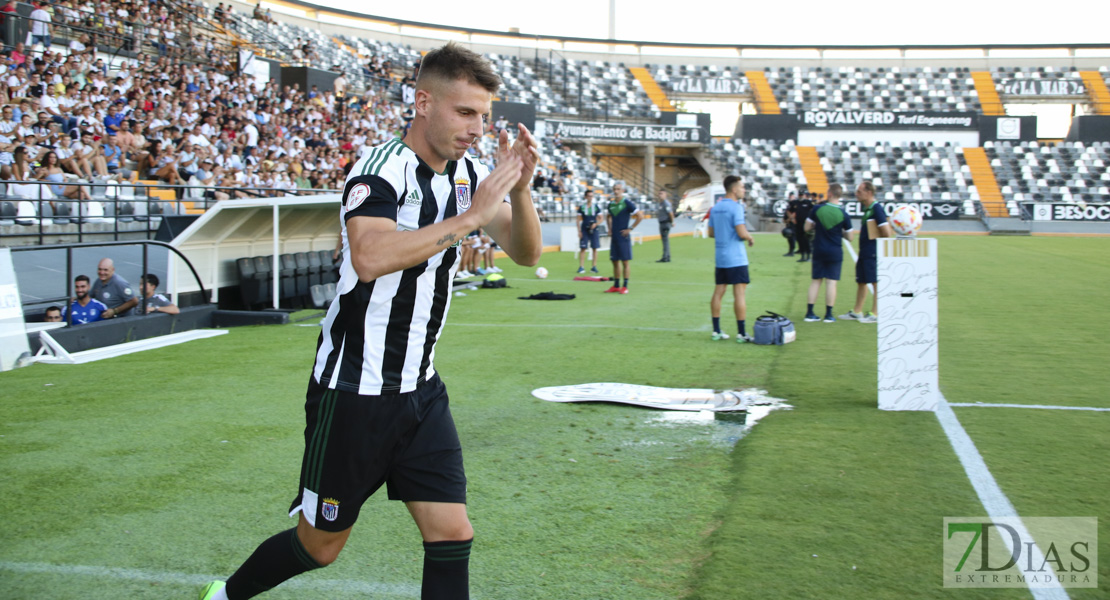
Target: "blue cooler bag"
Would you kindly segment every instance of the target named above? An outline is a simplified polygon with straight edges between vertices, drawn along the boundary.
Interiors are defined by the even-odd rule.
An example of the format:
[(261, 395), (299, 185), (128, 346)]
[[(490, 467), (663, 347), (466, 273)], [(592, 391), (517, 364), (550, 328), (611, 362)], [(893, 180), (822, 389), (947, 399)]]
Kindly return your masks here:
[(758, 317), (754, 325), (753, 336), (755, 344), (764, 345), (781, 345), (795, 341), (796, 335), (794, 324), (786, 317), (769, 311), (766, 315)]

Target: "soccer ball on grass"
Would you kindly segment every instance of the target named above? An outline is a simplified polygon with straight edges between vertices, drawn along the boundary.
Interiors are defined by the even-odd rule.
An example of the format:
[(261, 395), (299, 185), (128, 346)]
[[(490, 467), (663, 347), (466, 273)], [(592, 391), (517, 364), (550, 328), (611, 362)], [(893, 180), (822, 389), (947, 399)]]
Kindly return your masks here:
[(535, 272), (536, 277), (541, 279), (545, 279), (548, 275), (548, 270), (543, 267), (538, 267)]
[(920, 211), (914, 206), (908, 204), (904, 204), (895, 208), (889, 217), (889, 221), (894, 232), (901, 237), (912, 237), (918, 232), (922, 225), (923, 221)]

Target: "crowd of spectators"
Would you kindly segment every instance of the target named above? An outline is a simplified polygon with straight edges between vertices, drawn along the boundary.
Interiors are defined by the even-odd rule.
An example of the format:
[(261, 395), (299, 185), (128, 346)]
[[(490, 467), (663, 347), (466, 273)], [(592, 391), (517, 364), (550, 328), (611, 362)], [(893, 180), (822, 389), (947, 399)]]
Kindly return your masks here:
[[(214, 47), (212, 38), (188, 34), (193, 22), (173, 13), (162, 3), (118, 1), (82, 4), (67, 0), (52, 5), (52, 19), (135, 33), (135, 22), (144, 22), (144, 31), (158, 30), (167, 49), (106, 62), (86, 32), (62, 49), (56, 37), (51, 47), (38, 40), (30, 49), (20, 40), (0, 57), (0, 178), (19, 184), (37, 180), (52, 184), (29, 195), (27, 184), (20, 188), (29, 197), (88, 199), (83, 182), (155, 180), (167, 184), (191, 185), (212, 199), (279, 194), (298, 189), (341, 189), (348, 168), (366, 149), (401, 134), (412, 114), (389, 96), (395, 88), (383, 84), (355, 94), (341, 76), (334, 89), (301, 89), (297, 84), (280, 86), (271, 81), (259, 87), (251, 76), (238, 74)], [(381, 75), (388, 63), (370, 59), (366, 66)], [(231, 7), (219, 6), (217, 20), (226, 19)], [(176, 31), (171, 41), (161, 34)]]

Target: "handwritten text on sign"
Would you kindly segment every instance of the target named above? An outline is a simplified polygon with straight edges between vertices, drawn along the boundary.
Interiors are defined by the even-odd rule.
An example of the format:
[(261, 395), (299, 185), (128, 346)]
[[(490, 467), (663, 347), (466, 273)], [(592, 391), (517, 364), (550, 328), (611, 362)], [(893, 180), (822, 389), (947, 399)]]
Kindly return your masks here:
[(885, 410), (910, 410), (933, 411), (940, 398), (938, 384), (937, 239), (878, 239), (878, 282), (876, 291), (878, 303), (878, 392), (879, 408)]

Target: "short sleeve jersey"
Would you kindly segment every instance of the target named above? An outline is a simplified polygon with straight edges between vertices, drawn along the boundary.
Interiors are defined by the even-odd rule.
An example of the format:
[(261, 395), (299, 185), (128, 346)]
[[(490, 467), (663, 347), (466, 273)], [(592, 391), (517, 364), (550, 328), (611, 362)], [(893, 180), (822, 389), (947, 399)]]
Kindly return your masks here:
[(729, 268), (747, 266), (749, 263), (744, 244), (736, 230), (736, 226), (745, 224), (745, 210), (743, 205), (730, 198), (724, 198), (711, 208), (709, 218), (709, 226), (713, 228), (715, 247), (715, 260), (717, 268)]
[(450, 161), (442, 173), (435, 172), (398, 138), (373, 148), (353, 165), (344, 185), (340, 213), (343, 253), (336, 301), (332, 303), (324, 320), (313, 372), (314, 378), (325, 387), (367, 395), (410, 392), (436, 374), (433, 364), (435, 347), (446, 319), (452, 296), (451, 284), (459, 262), (459, 240), (421, 263), (367, 282), (360, 281), (351, 261), (347, 223), (355, 217), (377, 217), (395, 222), (397, 231), (408, 232), (437, 223), (469, 210), (475, 190), (489, 173), (487, 168), (467, 155), (457, 161)]
[(859, 254), (861, 258), (877, 258), (877, 245), (875, 240), (869, 238), (867, 223), (873, 220), (877, 227), (887, 223), (887, 217), (885, 210), (879, 202), (873, 202), (871, 206), (865, 211), (861, 219), (863, 222), (860, 233), (859, 242)]
[[(74, 301), (69, 308), (72, 313), (72, 324), (76, 325), (81, 324), (86, 324), (102, 320), (101, 314), (109, 308), (97, 299), (91, 299), (85, 306), (81, 306), (80, 302)], [(62, 312), (63, 320), (67, 320), (67, 311), (64, 307)]]
[(625, 198), (618, 202), (610, 202), (608, 209), (612, 218), (612, 231), (610, 231), (610, 235), (615, 237), (614, 233), (628, 228), (631, 216), (637, 213), (639, 209), (635, 203)]
[(852, 227), (850, 217), (840, 205), (827, 202), (819, 205), (811, 211), (807, 220), (815, 223), (814, 232), (815, 232), (813, 253), (816, 258), (827, 261), (838, 261), (843, 260), (843, 251), (842, 246), (843, 232), (850, 231)]
[[(113, 274), (110, 280), (105, 284), (99, 279), (95, 280), (92, 287), (91, 295), (109, 308), (115, 308), (135, 297), (132, 289), (129, 283), (117, 274)], [(128, 310), (116, 316), (126, 316), (132, 312)]]
[(582, 219), (581, 226), (582, 230), (589, 232), (591, 226), (596, 223), (600, 210), (596, 203), (591, 205), (585, 204), (579, 206), (577, 212)]
[[(147, 308), (151, 307), (160, 308), (172, 305), (172, 302), (164, 294), (157, 293), (146, 299)], [(140, 308), (143, 302), (140, 299)], [(152, 312), (146, 314), (156, 314)]]

